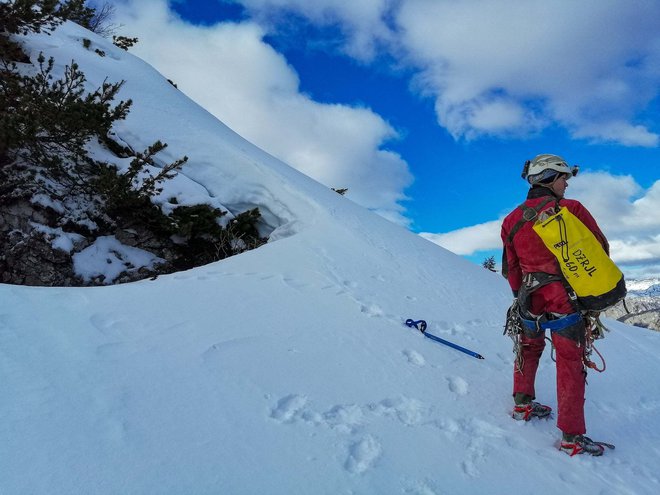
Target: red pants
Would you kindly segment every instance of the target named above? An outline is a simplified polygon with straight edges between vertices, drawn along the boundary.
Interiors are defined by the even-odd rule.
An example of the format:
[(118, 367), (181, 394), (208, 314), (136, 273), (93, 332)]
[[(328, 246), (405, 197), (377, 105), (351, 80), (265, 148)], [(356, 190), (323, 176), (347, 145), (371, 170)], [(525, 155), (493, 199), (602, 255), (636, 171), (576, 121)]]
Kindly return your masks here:
[[(566, 434), (575, 435), (586, 433), (584, 410), (586, 375), (583, 363), (584, 346), (579, 345), (578, 341), (559, 334), (554, 331), (550, 333), (556, 352), (556, 371), (558, 414), (557, 424), (559, 429)], [(535, 398), (535, 379), (539, 361), (545, 346), (544, 334), (534, 338), (521, 334), (523, 364), (521, 372), (514, 366), (513, 392), (525, 394)], [(551, 312), (566, 314), (573, 312), (572, 308), (566, 294), (561, 285), (551, 284), (538, 290), (532, 297), (532, 311), (536, 314)]]

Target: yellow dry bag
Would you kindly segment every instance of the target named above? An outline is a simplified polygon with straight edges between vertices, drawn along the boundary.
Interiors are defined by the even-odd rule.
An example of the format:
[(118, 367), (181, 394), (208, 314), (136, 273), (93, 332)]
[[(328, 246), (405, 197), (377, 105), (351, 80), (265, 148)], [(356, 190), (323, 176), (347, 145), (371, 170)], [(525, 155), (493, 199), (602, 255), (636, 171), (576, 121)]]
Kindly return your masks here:
[(557, 259), (564, 277), (577, 296), (581, 309), (593, 311), (601, 311), (615, 304), (626, 296), (626, 288), (623, 274), (609, 257), (592, 232), (574, 215), (564, 206), (558, 212), (543, 220), (536, 221), (533, 228)]

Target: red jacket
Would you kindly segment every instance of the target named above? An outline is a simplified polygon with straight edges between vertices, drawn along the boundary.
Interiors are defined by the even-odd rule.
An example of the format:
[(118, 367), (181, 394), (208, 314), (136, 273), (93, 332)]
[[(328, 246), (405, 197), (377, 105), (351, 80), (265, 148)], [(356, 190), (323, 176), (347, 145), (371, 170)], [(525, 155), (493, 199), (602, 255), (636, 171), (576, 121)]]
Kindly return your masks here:
[[(523, 211), (519, 206), (505, 218), (502, 225), (501, 234), (504, 247), (504, 262), (508, 263), (508, 271), (507, 278), (513, 291), (517, 293), (522, 283), (523, 275), (527, 273), (540, 272), (559, 275), (561, 272), (555, 257), (532, 228), (534, 222), (527, 222), (514, 234), (512, 242), (508, 240), (513, 227), (522, 219)], [(599, 241), (609, 255), (609, 244), (589, 211), (577, 200), (561, 199), (558, 204), (565, 207), (584, 223)], [(553, 193), (547, 188), (538, 186), (530, 189), (527, 198), (524, 204), (529, 207), (536, 207), (549, 197), (554, 198)], [(554, 208), (554, 201), (547, 204), (546, 209)]]

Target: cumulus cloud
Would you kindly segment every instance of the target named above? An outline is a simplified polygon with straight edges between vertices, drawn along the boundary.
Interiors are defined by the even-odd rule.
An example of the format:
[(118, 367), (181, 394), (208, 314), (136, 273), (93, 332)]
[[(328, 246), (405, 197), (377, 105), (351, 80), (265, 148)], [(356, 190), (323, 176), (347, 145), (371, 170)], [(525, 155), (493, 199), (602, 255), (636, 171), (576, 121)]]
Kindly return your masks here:
[(291, 20), (286, 17), (286, 13), (292, 12), (302, 16), (318, 26), (335, 26), (339, 27), (344, 37), (343, 49), (345, 53), (359, 60), (366, 61), (372, 60), (377, 53), (379, 47), (392, 42), (392, 31), (386, 23), (386, 18), (397, 3), (390, 0), (361, 0), (357, 1), (335, 0), (233, 0), (247, 8), (255, 19), (261, 24), (276, 30), (281, 28), (283, 24), (289, 24)]
[[(617, 176), (601, 172), (595, 173), (582, 173), (570, 181), (566, 196), (580, 201), (590, 211), (609, 240), (612, 258), (618, 263), (627, 266), (639, 276), (648, 276), (638, 265), (643, 264), (649, 267), (660, 264), (660, 214), (660, 179), (645, 191), (631, 176)], [(420, 235), (457, 254), (472, 255), (479, 251), (484, 251), (501, 249), (500, 229), (503, 217), (497, 220), (444, 233), (424, 233)]]
[(501, 247), (500, 234), (501, 220), (498, 220), (459, 229), (451, 232), (438, 234), (428, 233), (420, 233), (421, 236), (459, 255), (471, 255), (478, 251), (485, 251)]
[(574, 137), (595, 142), (613, 142), (629, 146), (656, 147), (660, 141), (658, 131), (638, 119), (639, 115), (658, 94), (660, 83), (660, 3), (652, 0), (625, 2), (618, 0), (555, 0), (529, 0), (522, 3), (516, 0), (370, 0), (348, 2), (344, 0), (232, 0), (245, 6), (258, 21), (277, 30), (277, 23), (270, 22), (278, 12), (292, 12), (319, 26), (340, 26), (343, 39), (337, 40), (348, 54), (364, 61), (373, 60), (376, 50), (381, 49), (418, 71), (414, 87), (434, 99), (438, 122), (456, 138), (474, 139), (483, 136), (517, 136), (535, 133), (552, 124), (558, 124), (569, 130)]
[[(485, 1), (410, 0), (403, 2), (398, 18), (402, 43), (411, 59), (422, 71), (421, 85), (435, 97), (439, 121), (456, 137), (473, 137), (485, 134), (495, 135), (537, 130), (532, 123), (542, 126), (556, 121), (573, 132), (575, 136), (600, 141), (615, 141), (625, 145), (657, 146), (658, 135), (641, 124), (632, 122), (636, 114), (656, 96), (660, 75), (656, 65), (660, 57), (660, 4), (652, 2), (585, 1), (581, 2), (533, 0), (524, 3), (508, 0)], [(502, 125), (493, 127), (490, 121), (479, 118), (483, 109), (493, 105), (500, 106), (505, 117)]]
[(117, 4), (117, 20), (130, 27), (130, 33), (141, 40), (131, 51), (149, 62), (167, 77), (173, 80), (181, 90), (244, 137), (294, 167), (329, 187), (349, 188), (348, 197), (389, 219), (402, 224), (409, 224), (402, 202), (406, 199), (404, 190), (413, 181), (406, 162), (397, 154), (385, 148), (387, 141), (398, 138), (397, 132), (381, 117), (367, 108), (336, 104), (321, 104), (300, 92), (298, 76), (285, 59), (263, 40), (264, 29), (254, 22), (222, 23), (210, 26), (193, 26), (181, 20), (169, 9), (165, 0), (130, 0)]

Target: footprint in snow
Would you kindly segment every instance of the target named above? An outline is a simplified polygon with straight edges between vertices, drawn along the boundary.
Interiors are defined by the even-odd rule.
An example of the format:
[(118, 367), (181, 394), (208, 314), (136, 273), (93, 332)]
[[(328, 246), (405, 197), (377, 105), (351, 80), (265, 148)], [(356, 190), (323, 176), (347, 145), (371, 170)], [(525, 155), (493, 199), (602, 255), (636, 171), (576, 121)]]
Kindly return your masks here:
[(308, 402), (306, 397), (293, 394), (291, 394), (279, 400), (276, 407), (271, 412), (270, 417), (282, 423), (292, 423), (301, 413)]
[(282, 277), (282, 282), (287, 286), (293, 289), (298, 290), (302, 289), (310, 285), (305, 282), (300, 281), (290, 277)]
[(450, 391), (460, 396), (465, 396), (469, 390), (469, 386), (467, 381), (461, 377), (447, 377), (446, 380), (447, 380)]
[(439, 321), (437, 322), (429, 322), (429, 331), (434, 330), (435, 332), (439, 332), (448, 331), (452, 329), (452, 325), (448, 322), (444, 321)]
[(347, 433), (353, 433), (356, 429), (364, 424), (366, 420), (362, 408), (354, 404), (345, 406), (338, 405), (323, 414), (322, 417), (325, 424), (329, 427), (335, 429), (340, 432)]
[(372, 435), (367, 436), (349, 446), (349, 454), (344, 467), (350, 472), (356, 474), (361, 474), (368, 470), (377, 460), (382, 455), (382, 446)]
[(473, 478), (477, 478), (480, 473), (476, 467), (475, 463), (473, 459), (469, 459), (460, 463), (462, 471), (467, 476)]
[(131, 351), (125, 342), (110, 342), (96, 346), (96, 354), (99, 358), (104, 359), (113, 359), (122, 357), (127, 355)]
[(383, 309), (379, 306), (375, 304), (371, 304), (367, 305), (362, 305), (361, 310), (361, 312), (371, 317), (381, 317), (385, 314), (384, 313)]
[(423, 481), (419, 482), (416, 482), (411, 486), (404, 491), (408, 495), (438, 495), (438, 493), (444, 493), (441, 491), (436, 491), (436, 488), (427, 481)]
[(104, 335), (123, 339), (127, 338), (131, 335), (130, 326), (128, 322), (120, 317), (109, 314), (95, 313), (90, 318), (90, 323)]
[(414, 366), (421, 367), (425, 366), (426, 362), (424, 358), (421, 354), (416, 351), (412, 350), (405, 350), (401, 352), (407, 358), (408, 362)]
[(457, 437), (462, 431), (461, 425), (455, 420), (451, 418), (446, 417), (442, 417), (435, 420), (431, 423), (433, 425), (439, 429), (444, 432), (447, 437), (452, 439)]
[(386, 399), (377, 404), (371, 405), (370, 408), (375, 414), (382, 416), (395, 418), (405, 425), (410, 426), (421, 424), (428, 415), (427, 407), (424, 403), (416, 399), (412, 399), (407, 397), (398, 397), (400, 398)]
[(453, 336), (456, 336), (465, 334), (465, 329), (462, 325), (458, 324), (455, 325), (449, 329), (449, 333)]

